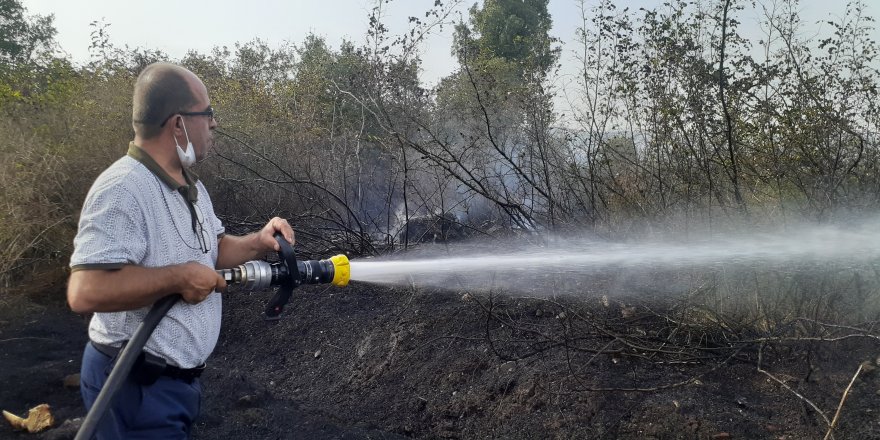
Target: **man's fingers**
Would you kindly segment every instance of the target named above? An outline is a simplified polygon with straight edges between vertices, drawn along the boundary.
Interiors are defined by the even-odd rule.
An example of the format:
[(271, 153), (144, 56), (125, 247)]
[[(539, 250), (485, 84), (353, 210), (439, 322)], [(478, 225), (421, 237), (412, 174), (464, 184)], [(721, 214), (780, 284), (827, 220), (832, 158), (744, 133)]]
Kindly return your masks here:
[(272, 242), (271, 247), (276, 251), (280, 251), (280, 246), (274, 239), (275, 233), (281, 233), (285, 240), (292, 245), (295, 244), (295, 239), (294, 232), (287, 220), (279, 217), (274, 217), (268, 222), (264, 231), (268, 232), (271, 237)]
[(289, 243), (293, 244), (294, 238), (293, 231), (287, 220), (279, 217), (276, 217), (272, 219), (273, 226), (275, 230), (282, 233), (282, 234)]
[(218, 274), (218, 280), (220, 280), (216, 283), (215, 290), (219, 292), (225, 292), (228, 286), (224, 278)]

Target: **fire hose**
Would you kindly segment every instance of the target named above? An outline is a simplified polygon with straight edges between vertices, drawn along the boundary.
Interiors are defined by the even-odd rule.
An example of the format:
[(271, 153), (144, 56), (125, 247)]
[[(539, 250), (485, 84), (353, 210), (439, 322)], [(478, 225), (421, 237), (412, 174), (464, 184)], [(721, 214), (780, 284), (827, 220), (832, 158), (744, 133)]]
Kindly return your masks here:
[[(263, 313), (264, 320), (274, 321), (279, 319), (295, 288), (302, 284), (331, 284), (341, 287), (347, 286), (350, 276), (349, 261), (345, 255), (338, 255), (325, 260), (313, 260), (297, 261), (293, 248), (280, 233), (276, 233), (275, 238), (279, 245), (279, 261), (275, 263), (258, 260), (249, 261), (232, 269), (216, 270), (229, 285), (236, 285), (243, 291), (261, 291), (277, 285), (279, 289), (270, 300)], [(178, 293), (160, 299), (152, 307), (118, 355), (114, 366), (100, 392), (77, 433), (75, 440), (88, 440), (92, 438), (102, 418), (113, 402), (117, 392), (125, 382), (143, 350), (145, 344), (161, 320), (181, 297)]]

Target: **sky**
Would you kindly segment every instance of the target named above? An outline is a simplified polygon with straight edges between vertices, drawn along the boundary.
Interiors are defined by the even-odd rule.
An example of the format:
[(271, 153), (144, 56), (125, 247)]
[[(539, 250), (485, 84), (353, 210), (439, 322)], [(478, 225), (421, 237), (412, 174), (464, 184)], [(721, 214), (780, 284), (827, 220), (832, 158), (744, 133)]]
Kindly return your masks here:
[[(374, 0), (258, 0), (242, 1), (224, 0), (202, 1), (153, 0), (136, 2), (121, 0), (21, 0), (29, 14), (54, 14), (54, 24), (58, 32), (56, 39), (62, 49), (76, 62), (83, 63), (89, 61), (91, 22), (98, 20), (109, 24), (110, 42), (119, 47), (127, 46), (161, 50), (174, 58), (181, 58), (190, 48), (204, 53), (216, 46), (234, 47), (235, 42), (246, 42), (258, 38), (275, 48), (285, 43), (299, 44), (310, 33), (324, 37), (328, 44), (336, 48), (344, 38), (359, 44), (364, 41), (368, 25), (368, 15), (374, 4)], [(582, 25), (580, 0), (550, 0), (549, 9), (553, 22), (551, 33), (563, 43), (561, 61), (563, 75), (575, 68), (574, 54), (577, 28)], [(447, 25), (442, 31), (433, 33), (422, 48), (422, 80), (425, 85), (432, 85), (456, 69), (457, 63), (450, 54), (452, 27)], [(434, 4), (434, 0), (395, 0), (386, 5), (384, 17), (391, 34), (400, 34), (408, 31), (408, 16), (421, 16)], [(811, 23), (843, 16), (846, 2), (838, 0), (800, 0), (803, 21)], [(759, 38), (760, 30), (756, 23), (758, 12), (751, 10), (741, 13), (743, 35)], [(616, 0), (617, 7), (634, 9), (662, 4), (656, 0)], [(477, 0), (466, 0), (456, 9), (460, 12), (450, 18), (467, 20), (467, 9)], [(868, 14), (880, 18), (880, 4), (868, 6)], [(815, 32), (828, 31), (828, 25), (816, 25)], [(584, 0), (587, 8), (597, 4), (599, 0)], [(880, 31), (875, 29), (872, 37), (880, 42)], [(759, 0), (767, 4), (773, 0)], [(450, 4), (456, 0), (443, 0)]]

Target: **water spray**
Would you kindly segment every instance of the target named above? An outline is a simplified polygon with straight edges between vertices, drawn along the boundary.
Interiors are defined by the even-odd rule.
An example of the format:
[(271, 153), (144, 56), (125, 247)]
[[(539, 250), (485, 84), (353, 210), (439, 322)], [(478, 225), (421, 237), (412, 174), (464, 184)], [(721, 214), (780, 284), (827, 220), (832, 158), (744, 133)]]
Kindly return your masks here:
[(880, 261), (880, 221), (870, 220), (842, 225), (794, 225), (783, 230), (697, 234), (691, 239), (642, 240), (634, 242), (613, 242), (573, 237), (556, 238), (548, 237), (540, 244), (495, 241), (482, 245), (464, 243), (459, 246), (446, 246), (424, 249), (420, 254), (351, 261), (352, 280), (371, 283), (415, 285), (422, 287), (478, 289), (495, 288), (513, 291), (532, 291), (550, 288), (589, 275), (597, 274), (607, 277), (611, 272), (626, 277), (645, 271), (666, 270), (757, 268), (783, 270), (799, 265), (858, 267)]

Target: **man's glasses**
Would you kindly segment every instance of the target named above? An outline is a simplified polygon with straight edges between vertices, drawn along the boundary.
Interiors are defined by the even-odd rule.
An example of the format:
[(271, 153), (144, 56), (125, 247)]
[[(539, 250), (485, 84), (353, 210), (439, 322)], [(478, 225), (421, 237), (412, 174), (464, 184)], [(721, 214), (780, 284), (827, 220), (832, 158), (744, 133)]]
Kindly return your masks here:
[(192, 203), (191, 206), (195, 207), (194, 211), (196, 215), (196, 221), (194, 225), (196, 236), (199, 241), (199, 245), (203, 253), (207, 254), (211, 249), (211, 242), (208, 231), (205, 228), (205, 220), (201, 209), (198, 204)]
[[(190, 246), (190, 239), (185, 238), (178, 227), (176, 217), (173, 212), (166, 197), (166, 193), (164, 190), (162, 193), (165, 204), (179, 238), (184, 245), (193, 250), (199, 250), (206, 254), (212, 250), (212, 242), (211, 231), (207, 229), (204, 215), (200, 206), (194, 201), (187, 200), (183, 192), (177, 191), (184, 197), (184, 201), (190, 213), (192, 229), (198, 242), (198, 247)], [(160, 184), (159, 177), (154, 175), (156, 181)]]
[(215, 112), (212, 107), (208, 107), (208, 109), (204, 111), (192, 112), (177, 112), (173, 114), (168, 116), (160, 125), (160, 127), (164, 127), (164, 126), (170, 118), (176, 115), (187, 116), (207, 116), (212, 119), (216, 118), (215, 117)]

